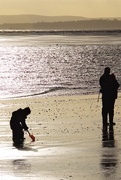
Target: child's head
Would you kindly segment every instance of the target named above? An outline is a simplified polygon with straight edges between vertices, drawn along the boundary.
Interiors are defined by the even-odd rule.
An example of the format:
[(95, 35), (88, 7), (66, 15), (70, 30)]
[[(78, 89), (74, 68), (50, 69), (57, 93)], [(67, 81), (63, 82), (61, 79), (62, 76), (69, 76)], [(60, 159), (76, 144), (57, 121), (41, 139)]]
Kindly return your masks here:
[(28, 107), (24, 108), (23, 110), (26, 116), (30, 114), (31, 112), (30, 108)]
[(114, 73), (111, 74), (111, 79), (114, 80), (116, 80)]

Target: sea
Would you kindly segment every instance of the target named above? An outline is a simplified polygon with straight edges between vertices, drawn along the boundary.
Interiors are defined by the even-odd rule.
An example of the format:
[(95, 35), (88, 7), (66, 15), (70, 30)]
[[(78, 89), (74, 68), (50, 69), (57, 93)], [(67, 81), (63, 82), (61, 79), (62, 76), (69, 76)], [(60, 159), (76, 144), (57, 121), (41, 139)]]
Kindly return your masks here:
[(84, 35), (67, 35), (43, 34), (45, 35), (37, 34), (29, 34), (27, 35), (23, 33), (21, 35), (13, 33), (0, 35), (0, 99), (17, 98), (31, 97), (40, 96), (50, 96), (73, 95), (79, 95), (98, 94), (100, 88), (99, 85), (99, 77), (103, 74), (104, 70), (107, 66), (111, 68), (111, 73), (115, 74), (118, 81), (121, 85), (121, 34), (115, 35), (92, 35), (88, 34)]

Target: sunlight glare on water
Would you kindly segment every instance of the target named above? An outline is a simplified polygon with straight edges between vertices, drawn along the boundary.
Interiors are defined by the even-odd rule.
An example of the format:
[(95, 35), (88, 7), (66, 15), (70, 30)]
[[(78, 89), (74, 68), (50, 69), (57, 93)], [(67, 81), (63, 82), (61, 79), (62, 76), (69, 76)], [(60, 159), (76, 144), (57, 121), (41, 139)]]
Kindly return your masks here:
[[(69, 36), (44, 36), (46, 37), (38, 36), (26, 36), (28, 37), (20, 36), (10, 36), (2, 38), (7, 40), (3, 43), (1, 43), (0, 48), (0, 98), (15, 97), (22, 97), (31, 95), (52, 94), (58, 95), (63, 94), (91, 94), (98, 93), (99, 89), (99, 78), (103, 71), (105, 66), (110, 66), (112, 70), (118, 78), (118, 80), (121, 84), (121, 73), (120, 75), (121, 67), (121, 56), (120, 52), (121, 50), (121, 46), (118, 42), (118, 37), (117, 39), (112, 36), (111, 38), (107, 37), (87, 36), (75, 36), (77, 37)], [(45, 44), (40, 44), (43, 40)], [(59, 42), (54, 44), (55, 41)], [(115, 41), (115, 43), (110, 44)], [(107, 42), (110, 40), (110, 43)], [(106, 40), (107, 44), (105, 42)]]

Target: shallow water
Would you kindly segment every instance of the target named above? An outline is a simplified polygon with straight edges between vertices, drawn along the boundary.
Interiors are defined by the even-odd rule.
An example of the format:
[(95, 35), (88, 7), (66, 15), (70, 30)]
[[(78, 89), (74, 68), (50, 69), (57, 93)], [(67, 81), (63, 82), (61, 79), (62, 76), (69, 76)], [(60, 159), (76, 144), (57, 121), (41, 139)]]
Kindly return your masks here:
[(119, 83), (121, 83), (121, 43), (119, 36), (52, 36), (30, 36), (32, 35), (24, 36), (16, 36), (0, 36), (0, 98), (23, 97), (27, 96), (42, 95), (52, 95), (89, 94), (93, 94), (98, 93), (99, 89), (99, 78), (102, 74), (105, 66), (109, 66), (112, 72), (114, 72), (118, 79)]

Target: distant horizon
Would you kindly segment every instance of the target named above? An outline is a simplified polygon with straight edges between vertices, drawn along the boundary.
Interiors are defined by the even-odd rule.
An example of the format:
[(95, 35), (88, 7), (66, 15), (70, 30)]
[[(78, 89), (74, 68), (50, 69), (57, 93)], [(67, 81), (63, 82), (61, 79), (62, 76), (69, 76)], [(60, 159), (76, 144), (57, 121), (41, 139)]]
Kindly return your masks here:
[(36, 1), (30, 0), (0, 0), (0, 15), (13, 15), (30, 14), (34, 14), (46, 16), (80, 16), (88, 18), (110, 18), (115, 17), (113, 18), (121, 17), (121, 9), (120, 11), (121, 4), (121, 0), (40, 0), (34, 0)]
[(27, 14), (23, 13), (25, 14), (3, 14), (1, 15), (0, 13), (0, 16), (36, 16), (49, 17), (79, 17), (89, 19), (99, 19), (112, 18), (110, 19), (115, 18), (121, 18), (121, 16), (116, 16), (118, 17), (113, 16), (109, 16), (101, 17), (102, 16), (98, 17), (86, 17), (82, 15), (50, 15), (36, 14)]

